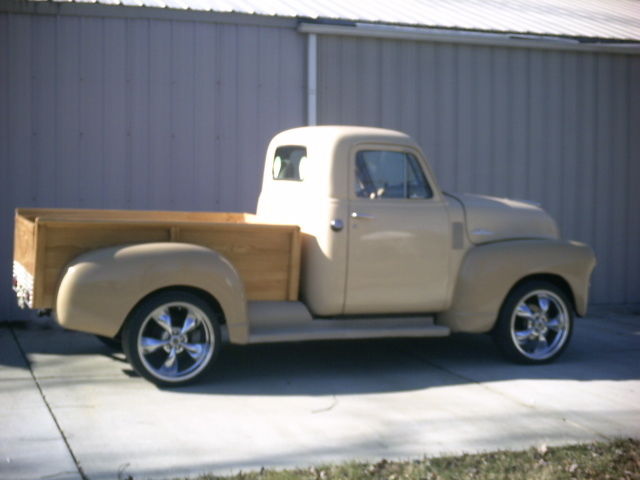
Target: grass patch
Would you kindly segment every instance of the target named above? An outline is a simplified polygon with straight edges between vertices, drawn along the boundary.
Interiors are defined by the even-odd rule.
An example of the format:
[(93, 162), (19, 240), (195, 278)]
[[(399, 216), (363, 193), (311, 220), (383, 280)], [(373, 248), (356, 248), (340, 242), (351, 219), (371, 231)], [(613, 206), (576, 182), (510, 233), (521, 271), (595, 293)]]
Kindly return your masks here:
[(517, 480), (640, 480), (640, 440), (627, 439), (614, 441), (561, 447), (549, 447), (543, 446), (519, 452), (502, 451), (490, 453), (434, 458), (411, 461), (382, 461), (375, 463), (365, 463), (353, 462), (340, 465), (287, 470), (266, 470), (243, 473), (228, 477), (208, 475), (198, 477), (198, 480), (386, 480), (496, 480), (500, 479)]

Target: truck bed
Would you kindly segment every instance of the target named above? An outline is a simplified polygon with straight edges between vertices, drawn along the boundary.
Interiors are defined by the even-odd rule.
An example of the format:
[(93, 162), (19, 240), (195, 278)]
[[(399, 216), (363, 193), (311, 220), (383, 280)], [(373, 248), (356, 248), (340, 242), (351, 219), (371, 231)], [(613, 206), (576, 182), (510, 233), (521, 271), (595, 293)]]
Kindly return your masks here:
[(151, 211), (58, 209), (17, 209), (15, 219), (14, 264), (14, 282), (31, 292), (25, 306), (38, 309), (54, 308), (57, 287), (65, 267), (72, 259), (85, 252), (99, 248), (127, 244), (171, 241), (195, 244), (210, 248), (226, 257), (237, 269), (244, 283), (248, 300), (297, 300), (299, 287), (300, 253), (300, 234), (298, 226), (260, 223), (254, 215), (245, 213), (173, 212)]

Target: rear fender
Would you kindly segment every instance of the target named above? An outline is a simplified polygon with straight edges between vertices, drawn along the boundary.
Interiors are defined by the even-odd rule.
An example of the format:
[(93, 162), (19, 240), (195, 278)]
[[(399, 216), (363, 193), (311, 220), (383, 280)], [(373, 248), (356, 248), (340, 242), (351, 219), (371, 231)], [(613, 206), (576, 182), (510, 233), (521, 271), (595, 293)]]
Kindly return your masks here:
[(119, 246), (95, 250), (81, 255), (68, 264), (58, 289), (56, 304), (56, 313), (59, 323), (67, 328), (110, 337), (115, 336), (134, 307), (144, 298), (155, 291), (171, 287), (194, 288), (209, 294), (219, 303), (228, 329), (230, 340), (234, 343), (246, 343), (248, 335), (245, 290), (242, 280), (233, 265), (224, 257), (211, 249), (191, 244), (167, 242)]

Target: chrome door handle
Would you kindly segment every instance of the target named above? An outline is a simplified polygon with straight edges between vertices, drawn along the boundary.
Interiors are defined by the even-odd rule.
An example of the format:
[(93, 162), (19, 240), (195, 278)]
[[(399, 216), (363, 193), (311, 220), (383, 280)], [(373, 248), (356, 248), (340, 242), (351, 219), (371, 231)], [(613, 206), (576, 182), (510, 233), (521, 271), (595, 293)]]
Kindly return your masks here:
[(332, 231), (337, 232), (341, 231), (343, 229), (344, 225), (343, 221), (340, 219), (334, 219), (330, 221), (330, 226), (332, 230)]
[(354, 212), (351, 213), (351, 218), (356, 219), (372, 219), (376, 218), (374, 216), (369, 214), (365, 214), (359, 213), (354, 211)]

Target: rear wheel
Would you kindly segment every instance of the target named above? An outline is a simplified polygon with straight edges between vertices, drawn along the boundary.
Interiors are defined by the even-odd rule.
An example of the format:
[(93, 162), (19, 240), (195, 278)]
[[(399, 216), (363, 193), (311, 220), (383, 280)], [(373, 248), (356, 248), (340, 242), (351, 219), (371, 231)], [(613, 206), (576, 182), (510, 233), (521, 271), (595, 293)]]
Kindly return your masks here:
[(531, 281), (520, 286), (510, 293), (500, 312), (494, 334), (494, 338), (501, 351), (509, 358), (519, 363), (533, 364), (550, 362), (559, 356), (568, 345), (573, 329), (573, 311), (565, 293), (561, 289), (550, 283), (542, 281)]
[(123, 332), (123, 350), (135, 371), (148, 380), (160, 386), (181, 386), (195, 381), (203, 376), (209, 369), (217, 356), (221, 346), (220, 330), (217, 313), (204, 301), (196, 295), (180, 291), (168, 291), (152, 296), (141, 303), (131, 314)]

